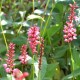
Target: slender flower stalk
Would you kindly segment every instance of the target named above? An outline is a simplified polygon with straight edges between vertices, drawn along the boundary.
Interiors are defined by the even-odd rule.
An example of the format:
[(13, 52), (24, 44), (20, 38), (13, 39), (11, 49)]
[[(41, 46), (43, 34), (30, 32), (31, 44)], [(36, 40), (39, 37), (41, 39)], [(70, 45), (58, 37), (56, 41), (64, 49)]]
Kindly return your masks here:
[(20, 54), (19, 59), (22, 64), (26, 64), (27, 62), (27, 56), (28, 58), (27, 54), (26, 49), (27, 51), (27, 46), (23, 44), (21, 48), (21, 56)]
[(30, 46), (31, 50), (33, 54), (38, 53), (36, 47), (39, 43), (39, 41), (40, 35), (39, 37), (40, 34), (39, 27), (35, 26), (33, 26), (29, 28), (28, 31), (28, 39)]
[(75, 37), (77, 36), (76, 32), (76, 28), (74, 28), (74, 24), (73, 23), (76, 19), (77, 17), (75, 11), (76, 8), (77, 10), (78, 6), (77, 7), (75, 2), (72, 6), (72, 4), (70, 4), (70, 15), (68, 17), (68, 21), (66, 21), (66, 25), (64, 25), (64, 31), (63, 29), (64, 35), (64, 41), (69, 43), (73, 41), (74, 39), (78, 39)]
[(6, 60), (6, 64), (3, 64), (4, 67), (6, 72), (8, 73), (12, 73), (14, 66), (14, 58), (13, 60), (14, 56), (14, 54), (15, 50), (14, 52), (15, 46), (15, 44), (11, 43), (9, 45), (9, 49), (7, 55), (6, 53), (7, 59)]

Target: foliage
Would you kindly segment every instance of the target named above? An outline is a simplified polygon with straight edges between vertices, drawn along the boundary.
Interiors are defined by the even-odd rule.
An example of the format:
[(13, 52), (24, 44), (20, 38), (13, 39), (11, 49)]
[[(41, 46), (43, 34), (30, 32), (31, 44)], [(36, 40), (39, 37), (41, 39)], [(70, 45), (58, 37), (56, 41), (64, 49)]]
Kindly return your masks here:
[[(8, 45), (11, 41), (12, 42), (16, 44), (15, 57), (15, 61), (16, 65), (15, 67), (19, 68), (22, 72), (25, 71), (29, 72), (29, 76), (25, 79), (28, 80), (32, 80), (32, 76), (33, 74), (32, 69), (33, 71), (33, 66), (35, 67), (34, 74), (35, 72), (35, 76), (34, 80), (72, 80), (72, 79), (76, 80), (80, 80), (80, 41), (80, 19), (77, 19), (79, 20), (73, 23), (75, 23), (75, 27), (77, 30), (77, 39), (73, 41), (72, 40), (71, 47), (72, 55), (74, 62), (73, 61), (74, 69), (73, 71), (71, 70), (72, 66), (70, 50), (69, 44), (64, 42), (63, 34), (63, 29), (66, 22), (67, 18), (69, 14), (69, 4), (73, 3), (74, 0), (35, 0), (1, 0), (0, 3), (0, 58), (2, 58), (0, 61), (0, 80), (11, 80), (12, 75), (8, 75), (5, 71), (3, 67), (3, 65), (5, 62), (6, 57), (6, 53), (8, 49)], [(18, 59), (18, 57), (20, 54), (20, 49), (23, 44), (27, 44), (28, 43), (27, 38), (28, 38), (27, 31), (31, 26), (36, 25), (40, 27), (40, 37), (41, 35), (44, 39), (44, 55), (42, 59), (42, 65), (41, 70), (39, 75), (38, 72), (38, 59), (36, 55), (34, 61), (33, 60), (33, 56), (30, 49), (28, 48), (28, 55), (30, 56), (30, 60), (29, 58), (28, 62), (25, 67), (25, 70), (23, 70), (21, 64)], [(80, 7), (76, 10), (78, 18), (80, 18)], [(75, 0), (78, 6), (80, 6), (80, 2), (79, 0)], [(38, 46), (37, 46), (38, 48), (40, 47)], [(29, 45), (27, 46), (29, 47)]]

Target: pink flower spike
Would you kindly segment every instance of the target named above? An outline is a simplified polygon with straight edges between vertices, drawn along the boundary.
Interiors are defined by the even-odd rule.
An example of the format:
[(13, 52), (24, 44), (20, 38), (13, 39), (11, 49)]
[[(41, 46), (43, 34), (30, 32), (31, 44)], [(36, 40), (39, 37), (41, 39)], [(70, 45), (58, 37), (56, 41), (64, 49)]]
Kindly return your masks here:
[(20, 54), (19, 59), (22, 64), (26, 64), (27, 62), (27, 54), (26, 49), (27, 51), (27, 46), (23, 44), (21, 48), (21, 56)]
[(14, 67), (14, 61), (13, 57), (14, 59), (14, 54), (15, 50), (14, 52), (15, 46), (15, 44), (11, 43), (9, 45), (9, 49), (6, 55), (7, 56), (6, 63), (7, 64), (3, 64), (3, 66), (5, 69), (7, 73), (12, 73), (12, 71)]
[(39, 27), (35, 26), (30, 27), (28, 30), (28, 34), (27, 32), (28, 36), (28, 39), (32, 53), (34, 54), (37, 53), (36, 47), (39, 43), (40, 34)]
[(78, 39), (75, 37), (77, 36), (76, 31), (75, 27), (74, 29), (74, 23), (73, 25), (74, 20), (78, 17), (76, 17), (75, 9), (79, 8), (76, 6), (76, 3), (72, 4), (74, 5), (70, 4), (70, 15), (68, 17), (68, 21), (66, 21), (66, 25), (64, 25), (64, 31), (63, 29), (64, 34), (63, 38), (64, 36), (64, 41), (69, 43), (73, 41), (74, 39)]

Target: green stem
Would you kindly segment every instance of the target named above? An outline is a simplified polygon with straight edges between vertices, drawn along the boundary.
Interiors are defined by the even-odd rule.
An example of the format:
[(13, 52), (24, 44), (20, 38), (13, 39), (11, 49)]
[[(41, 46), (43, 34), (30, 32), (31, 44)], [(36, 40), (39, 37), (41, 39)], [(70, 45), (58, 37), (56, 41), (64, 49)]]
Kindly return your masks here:
[[(21, 30), (23, 26), (24, 19), (24, 15), (22, 18), (20, 29), (19, 27), (17, 34), (18, 33), (21, 31)], [(23, 0), (21, 0), (21, 5), (25, 5), (23, 3)], [(24, 10), (24, 7), (23, 8)]]
[(33, 13), (34, 11), (34, 0), (33, 1)]
[[(74, 69), (74, 62), (71, 49), (71, 43), (69, 43), (69, 46), (71, 58), (71, 70), (73, 73)], [(73, 79), (74, 80), (74, 76)]]
[[(45, 17), (45, 13), (49, 4), (50, 0), (48, 0), (46, 6), (44, 10), (44, 14), (43, 19)], [(42, 27), (43, 21), (41, 21), (41, 29)]]
[[(1, 24), (1, 17), (0, 19), (0, 25), (2, 32), (2, 33), (4, 40), (6, 46), (7, 52), (8, 50), (8, 46), (6, 38), (4, 32), (3, 28)], [(0, 14), (1, 12), (2, 4), (2, 0), (1, 2), (0, 7)]]
[(23, 18), (22, 21), (22, 23), (19, 29), (18, 30), (18, 34), (22, 28), (23, 24), (22, 26), (23, 22)]
[(22, 22), (20, 28), (18, 29), (18, 33), (19, 33), (23, 26), (24, 18), (25, 17), (22, 17), (22, 21), (20, 22)]
[(42, 37), (44, 37), (45, 32), (47, 28), (47, 26), (50, 20), (52, 12), (54, 8), (54, 5), (52, 5), (52, 10), (51, 8), (50, 14), (48, 18), (44, 27), (44, 28), (43, 32)]
[(41, 70), (39, 70), (38, 73), (38, 80), (41, 80)]

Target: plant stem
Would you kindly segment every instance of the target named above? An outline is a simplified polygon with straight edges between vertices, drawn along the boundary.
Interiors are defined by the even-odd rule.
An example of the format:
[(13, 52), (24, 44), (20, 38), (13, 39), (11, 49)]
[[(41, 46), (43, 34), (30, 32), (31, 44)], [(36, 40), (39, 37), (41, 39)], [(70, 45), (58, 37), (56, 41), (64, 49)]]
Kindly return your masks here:
[(39, 70), (38, 73), (38, 80), (41, 80), (41, 70)]
[[(18, 30), (18, 34), (20, 32), (23, 26), (24, 18), (24, 17), (23, 15), (22, 19), (20, 28)], [(21, 5), (25, 5), (23, 3), (23, 0), (21, 0)]]
[(33, 13), (34, 11), (34, 0), (33, 1)]
[[(74, 69), (74, 62), (71, 49), (71, 43), (69, 43), (70, 54), (71, 58), (71, 70), (73, 73)], [(74, 80), (74, 76), (73, 79)]]
[(18, 29), (18, 33), (19, 33), (23, 26), (24, 17), (23, 19), (22, 17), (22, 22), (20, 28)]
[[(44, 19), (47, 8), (49, 4), (50, 0), (48, 0), (46, 6), (44, 10), (44, 14), (43, 19)], [(41, 29), (42, 27), (43, 21), (41, 21)]]
[(50, 12), (50, 14), (48, 18), (44, 27), (43, 33), (42, 36), (43, 38), (46, 31), (47, 27), (47, 26), (50, 20), (52, 12), (54, 8), (54, 4), (53, 3), (52, 8)]
[[(8, 50), (8, 46), (6, 38), (4, 32), (1, 22), (1, 17), (0, 20), (0, 25), (2, 32), (2, 33), (4, 40), (6, 46), (7, 52)], [(0, 14), (1, 12), (2, 4), (2, 0), (1, 2), (0, 7)]]

